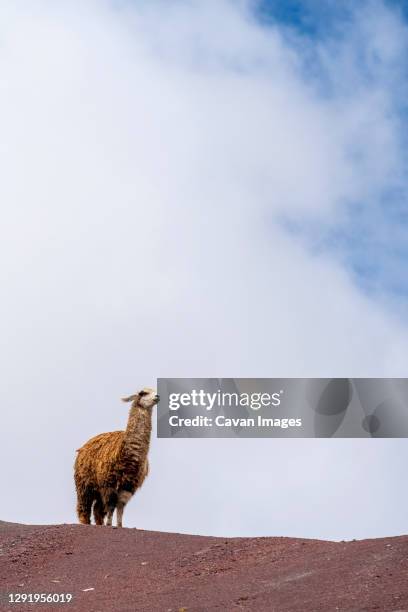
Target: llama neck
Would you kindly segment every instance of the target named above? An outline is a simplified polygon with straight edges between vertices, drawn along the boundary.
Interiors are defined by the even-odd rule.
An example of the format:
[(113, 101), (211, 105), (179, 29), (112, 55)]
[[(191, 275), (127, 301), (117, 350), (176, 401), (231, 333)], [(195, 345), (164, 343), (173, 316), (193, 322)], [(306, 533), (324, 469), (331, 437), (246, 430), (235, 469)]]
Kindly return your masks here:
[(124, 452), (128, 454), (138, 461), (146, 458), (149, 448), (152, 425), (152, 415), (151, 410), (142, 408), (136, 405), (131, 407), (128, 420), (127, 427), (125, 431), (124, 442)]

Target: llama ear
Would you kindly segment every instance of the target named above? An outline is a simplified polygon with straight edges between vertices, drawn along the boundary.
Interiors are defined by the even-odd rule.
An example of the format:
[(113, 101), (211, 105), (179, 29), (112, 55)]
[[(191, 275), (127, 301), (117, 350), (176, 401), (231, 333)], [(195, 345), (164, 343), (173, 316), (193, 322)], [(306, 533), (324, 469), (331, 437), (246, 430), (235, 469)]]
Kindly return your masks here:
[(128, 402), (135, 401), (138, 397), (138, 395), (136, 394), (134, 395), (133, 395), (123, 398), (122, 399), (123, 402)]

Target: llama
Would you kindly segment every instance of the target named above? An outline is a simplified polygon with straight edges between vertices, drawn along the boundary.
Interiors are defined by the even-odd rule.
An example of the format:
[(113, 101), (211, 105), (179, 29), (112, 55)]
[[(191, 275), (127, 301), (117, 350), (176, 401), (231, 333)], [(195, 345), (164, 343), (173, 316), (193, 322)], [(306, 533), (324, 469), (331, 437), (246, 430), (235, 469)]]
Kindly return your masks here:
[(117, 527), (122, 527), (123, 509), (137, 489), (141, 487), (148, 473), (148, 454), (151, 432), (152, 408), (160, 400), (154, 389), (144, 388), (138, 393), (122, 399), (126, 402), (132, 402), (126, 430), (103, 433), (92, 438), (78, 450), (74, 470), (74, 474), (77, 496), (77, 511), (79, 522), (83, 524), (90, 524), (92, 509), (96, 525), (104, 525), (106, 516), (106, 525), (111, 527), (113, 514), (116, 508), (117, 514)]

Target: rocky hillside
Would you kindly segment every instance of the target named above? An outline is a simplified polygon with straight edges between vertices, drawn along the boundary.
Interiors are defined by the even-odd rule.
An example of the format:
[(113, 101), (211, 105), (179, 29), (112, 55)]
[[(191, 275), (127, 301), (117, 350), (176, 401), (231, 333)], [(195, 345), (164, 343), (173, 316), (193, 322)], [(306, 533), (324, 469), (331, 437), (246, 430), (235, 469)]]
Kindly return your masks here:
[[(0, 522), (0, 578), (1, 610), (44, 611), (63, 610), (90, 612), (151, 612), (192, 612), (217, 610), (228, 612), (235, 610), (290, 612), (372, 611), (399, 612), (408, 610), (408, 536), (338, 543), (323, 541), (283, 538), (241, 538), (227, 539), (145, 531), (73, 525), (29, 526)], [(73, 594), (72, 602), (63, 604), (8, 604), (8, 593), (38, 593)]]

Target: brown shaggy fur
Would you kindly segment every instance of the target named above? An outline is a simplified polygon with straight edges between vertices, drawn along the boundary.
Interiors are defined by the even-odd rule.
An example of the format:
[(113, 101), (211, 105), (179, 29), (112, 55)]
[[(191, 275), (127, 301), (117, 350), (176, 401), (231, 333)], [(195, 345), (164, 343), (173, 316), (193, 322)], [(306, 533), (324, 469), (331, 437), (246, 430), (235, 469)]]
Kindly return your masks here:
[(75, 482), (77, 494), (77, 511), (79, 523), (90, 524), (92, 509), (96, 525), (103, 525), (107, 516), (107, 525), (111, 525), (113, 512), (117, 509), (117, 526), (122, 528), (122, 519), (124, 507), (137, 489), (141, 487), (148, 473), (148, 461), (147, 456), (150, 442), (152, 409), (159, 399), (154, 389), (146, 388), (135, 395), (122, 399), (126, 402), (132, 401), (126, 430), (105, 433), (95, 436), (79, 449), (75, 464)]

